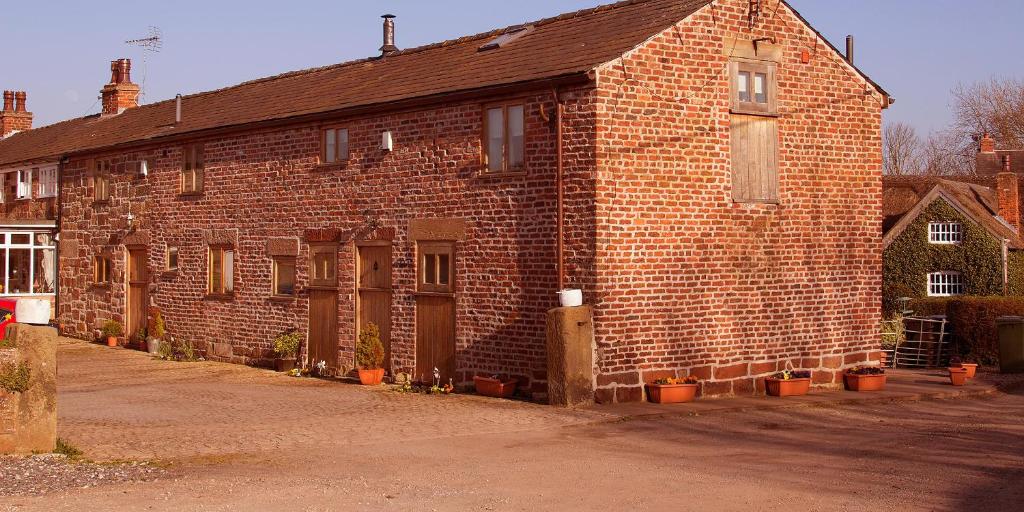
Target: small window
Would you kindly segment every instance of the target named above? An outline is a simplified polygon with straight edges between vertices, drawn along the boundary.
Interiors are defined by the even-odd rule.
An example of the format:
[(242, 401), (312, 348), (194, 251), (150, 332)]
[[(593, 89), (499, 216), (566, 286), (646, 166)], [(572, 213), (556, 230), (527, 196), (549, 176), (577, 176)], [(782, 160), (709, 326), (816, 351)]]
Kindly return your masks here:
[(274, 257), (273, 262), (273, 294), (277, 296), (293, 296), (295, 292), (296, 270), (296, 259), (293, 257)]
[(483, 153), (484, 167), (488, 172), (504, 172), (519, 171), (525, 169), (525, 109), (523, 105), (505, 105), (496, 107), (486, 108), (484, 116), (484, 129), (485, 139), (483, 143), (485, 149)]
[(181, 193), (185, 195), (198, 194), (202, 193), (204, 188), (204, 146), (201, 144), (191, 144), (183, 147), (183, 160), (181, 176)]
[(955, 222), (931, 222), (929, 225), (929, 242), (933, 244), (959, 244), (962, 240), (962, 224)]
[(57, 195), (58, 182), (57, 177), (57, 167), (50, 167), (37, 170), (37, 197), (41, 198), (56, 197)]
[(96, 161), (95, 170), (93, 178), (94, 194), (94, 200), (97, 202), (107, 202), (110, 198), (110, 181), (111, 163), (108, 161)]
[(316, 287), (328, 287), (333, 288), (337, 286), (337, 244), (320, 244), (310, 246), (310, 285)]
[(100, 255), (94, 258), (94, 284), (106, 284), (111, 282), (111, 261), (109, 257)]
[(761, 115), (777, 115), (775, 92), (775, 63), (758, 61), (735, 61), (731, 63), (732, 95), (731, 108), (733, 113), (739, 113)]
[(349, 138), (348, 129), (342, 128), (328, 128), (323, 131), (322, 142), (323, 149), (321, 154), (322, 162), (326, 164), (339, 163), (348, 161), (350, 155), (349, 150)]
[(418, 287), (421, 292), (429, 292), (450, 293), (453, 289), (452, 277), (453, 273), (453, 248), (451, 243), (443, 242), (420, 243), (419, 248), (420, 255)]
[(32, 178), (33, 174), (31, 170), (26, 169), (17, 171), (17, 184), (16, 199), (27, 199), (31, 198), (32, 184)]
[(231, 295), (234, 291), (233, 287), (234, 267), (234, 249), (229, 246), (211, 246), (209, 252), (209, 293), (215, 295)]
[(168, 246), (167, 249), (167, 253), (165, 270), (173, 272), (178, 270), (178, 263), (179, 253), (177, 247)]
[(958, 272), (943, 271), (928, 274), (928, 295), (934, 297), (943, 297), (961, 295), (965, 294), (965, 286), (962, 274)]

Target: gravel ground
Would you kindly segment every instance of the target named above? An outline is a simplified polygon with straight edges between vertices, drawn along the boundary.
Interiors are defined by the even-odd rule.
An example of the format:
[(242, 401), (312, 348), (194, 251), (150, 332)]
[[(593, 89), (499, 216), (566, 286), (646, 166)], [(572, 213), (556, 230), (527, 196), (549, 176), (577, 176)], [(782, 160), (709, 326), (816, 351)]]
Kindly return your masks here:
[(86, 489), (111, 484), (153, 481), (167, 474), (167, 470), (145, 463), (107, 463), (101, 464), (69, 460), (66, 456), (57, 454), (47, 454), (24, 457), (0, 457), (0, 496), (39, 496), (51, 493), (81, 489)]

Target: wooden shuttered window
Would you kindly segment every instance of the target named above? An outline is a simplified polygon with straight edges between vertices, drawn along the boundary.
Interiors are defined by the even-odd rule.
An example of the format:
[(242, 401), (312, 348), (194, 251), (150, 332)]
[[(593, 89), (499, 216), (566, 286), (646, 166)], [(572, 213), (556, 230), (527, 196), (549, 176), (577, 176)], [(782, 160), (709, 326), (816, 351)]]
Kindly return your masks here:
[(779, 143), (777, 103), (776, 63), (767, 61), (736, 60), (730, 63), (731, 91), (730, 126), (730, 136), (732, 179), (732, 197), (735, 202), (752, 203), (775, 203), (779, 201)]
[(208, 293), (212, 295), (231, 295), (234, 291), (234, 279), (235, 253), (232, 246), (211, 246), (209, 250), (209, 282)]
[(112, 167), (110, 161), (102, 160), (95, 162), (93, 177), (93, 181), (94, 201), (101, 203), (109, 201), (110, 197), (110, 177)]
[(94, 284), (107, 284), (111, 282), (111, 260), (109, 256), (104, 255), (94, 256), (94, 278), (93, 280)]
[(778, 152), (778, 136), (777, 119), (772, 117), (732, 114), (730, 121), (731, 152), (733, 191), (733, 200), (737, 202), (779, 202)]
[(183, 147), (183, 159), (181, 177), (181, 193), (186, 195), (193, 194), (202, 194), (204, 186), (204, 148), (202, 144), (191, 144)]

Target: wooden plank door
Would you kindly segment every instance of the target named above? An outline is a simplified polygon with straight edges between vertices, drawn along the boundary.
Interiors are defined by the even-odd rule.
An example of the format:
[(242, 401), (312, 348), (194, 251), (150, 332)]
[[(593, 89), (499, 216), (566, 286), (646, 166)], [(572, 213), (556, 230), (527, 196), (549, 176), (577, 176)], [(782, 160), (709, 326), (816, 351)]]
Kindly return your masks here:
[(128, 248), (127, 270), (128, 280), (127, 288), (126, 335), (132, 340), (144, 344), (145, 339), (139, 339), (137, 335), (141, 329), (147, 327), (148, 317), (147, 304), (148, 278), (149, 274), (147, 252), (146, 248)]
[(356, 313), (357, 325), (356, 338), (367, 324), (372, 323), (379, 328), (381, 340), (385, 349), (385, 369), (391, 372), (391, 345), (390, 341), (392, 297), (392, 246), (390, 242), (357, 242), (357, 294)]
[(308, 365), (315, 366), (323, 360), (329, 369), (337, 370), (338, 364), (338, 324), (337, 245), (333, 244), (310, 245), (310, 272), (308, 354)]
[(432, 381), (435, 368), (439, 371), (442, 385), (455, 377), (456, 362), (455, 357), (456, 336), (455, 331), (455, 296), (456, 270), (454, 242), (419, 242), (417, 248), (416, 338), (416, 372), (413, 378), (425, 382)]

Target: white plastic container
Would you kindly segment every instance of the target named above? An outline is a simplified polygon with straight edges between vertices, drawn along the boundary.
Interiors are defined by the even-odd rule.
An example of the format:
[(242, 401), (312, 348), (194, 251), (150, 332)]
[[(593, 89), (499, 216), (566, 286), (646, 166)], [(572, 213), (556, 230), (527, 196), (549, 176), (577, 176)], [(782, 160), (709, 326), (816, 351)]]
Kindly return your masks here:
[(51, 305), (49, 299), (38, 299), (22, 298), (17, 300), (15, 312), (15, 320), (20, 323), (39, 325), (45, 325), (49, 324), (51, 317)]
[(583, 305), (583, 294), (581, 289), (564, 289), (558, 292), (559, 302), (562, 307), (578, 307)]

